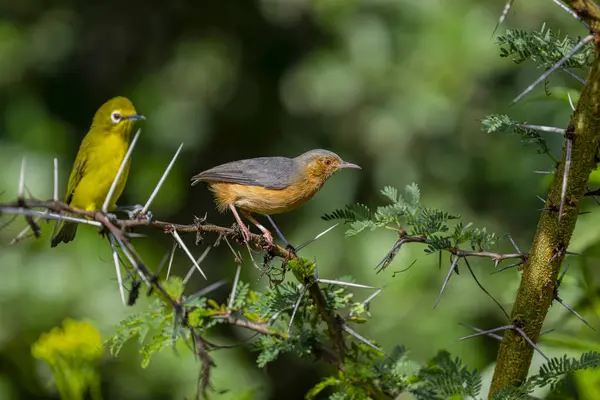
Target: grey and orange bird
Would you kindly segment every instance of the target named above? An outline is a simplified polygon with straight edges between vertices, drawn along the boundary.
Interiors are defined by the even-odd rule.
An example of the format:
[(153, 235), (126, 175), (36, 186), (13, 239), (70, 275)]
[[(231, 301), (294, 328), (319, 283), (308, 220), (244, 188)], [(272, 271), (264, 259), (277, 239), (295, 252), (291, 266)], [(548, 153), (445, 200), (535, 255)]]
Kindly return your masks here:
[(321, 149), (314, 149), (293, 158), (281, 157), (264, 157), (235, 161), (220, 165), (195, 175), (192, 179), (192, 187), (200, 182), (206, 182), (214, 193), (219, 212), (231, 210), (244, 235), (246, 242), (250, 237), (250, 233), (237, 212), (236, 207), (240, 209), (243, 215), (258, 228), (271, 247), (274, 241), (271, 233), (254, 218), (251, 213), (269, 215), (287, 212), (296, 209), (310, 200), (333, 174), (341, 169), (348, 168), (361, 169), (358, 165), (346, 162), (333, 152)]

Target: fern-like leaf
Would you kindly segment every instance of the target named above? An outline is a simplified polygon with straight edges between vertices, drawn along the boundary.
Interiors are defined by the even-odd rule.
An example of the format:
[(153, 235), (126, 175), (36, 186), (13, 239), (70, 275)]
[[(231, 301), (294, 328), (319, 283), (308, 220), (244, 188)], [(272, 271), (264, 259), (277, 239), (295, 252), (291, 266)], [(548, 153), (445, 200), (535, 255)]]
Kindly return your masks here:
[(335, 210), (329, 214), (324, 214), (321, 218), (326, 221), (337, 220), (344, 220), (344, 222), (353, 222), (359, 220), (365, 220), (373, 218), (373, 212), (366, 205), (359, 203), (351, 205), (347, 205), (344, 209), (339, 209)]

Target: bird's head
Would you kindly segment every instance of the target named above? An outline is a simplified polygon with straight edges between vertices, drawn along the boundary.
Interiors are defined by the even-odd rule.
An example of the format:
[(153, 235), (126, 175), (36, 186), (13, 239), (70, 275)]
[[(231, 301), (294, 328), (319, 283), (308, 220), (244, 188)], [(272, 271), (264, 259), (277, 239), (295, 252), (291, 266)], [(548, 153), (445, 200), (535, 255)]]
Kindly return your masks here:
[(131, 101), (124, 97), (114, 97), (103, 104), (98, 110), (94, 116), (92, 127), (101, 127), (103, 131), (107, 133), (119, 133), (126, 137), (130, 135), (132, 128), (134, 122), (138, 120), (146, 120), (144, 116), (137, 113)]
[(348, 168), (362, 169), (358, 165), (344, 161), (336, 154), (330, 151), (321, 149), (315, 149), (302, 154), (295, 159), (300, 162), (300, 163), (305, 173), (312, 177), (320, 178), (323, 182), (335, 173), (341, 169)]

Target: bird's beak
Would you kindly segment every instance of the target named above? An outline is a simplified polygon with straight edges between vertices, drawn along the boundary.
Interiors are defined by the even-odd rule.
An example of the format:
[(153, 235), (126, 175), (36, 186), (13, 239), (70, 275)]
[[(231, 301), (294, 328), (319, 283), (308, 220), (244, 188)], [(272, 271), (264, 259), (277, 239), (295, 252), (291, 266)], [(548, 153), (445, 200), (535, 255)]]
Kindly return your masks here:
[(138, 114), (134, 114), (129, 116), (124, 116), (123, 119), (130, 120), (146, 120), (146, 117), (142, 115)]
[(349, 168), (362, 169), (361, 167), (355, 164), (347, 162), (343, 162), (339, 164), (338, 163), (337, 168), (341, 169), (342, 168)]

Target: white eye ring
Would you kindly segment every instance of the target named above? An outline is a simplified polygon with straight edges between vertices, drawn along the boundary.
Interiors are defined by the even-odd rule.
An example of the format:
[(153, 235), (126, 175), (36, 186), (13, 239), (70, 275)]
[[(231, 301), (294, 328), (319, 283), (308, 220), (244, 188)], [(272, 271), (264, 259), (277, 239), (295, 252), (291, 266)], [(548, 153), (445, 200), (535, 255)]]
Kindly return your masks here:
[(114, 124), (115, 122), (115, 124), (120, 122), (122, 117), (118, 111), (113, 111), (111, 115), (111, 119)]

